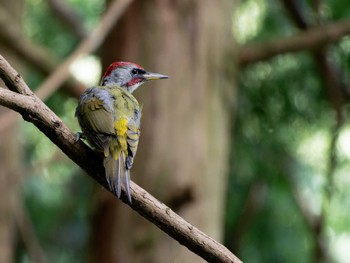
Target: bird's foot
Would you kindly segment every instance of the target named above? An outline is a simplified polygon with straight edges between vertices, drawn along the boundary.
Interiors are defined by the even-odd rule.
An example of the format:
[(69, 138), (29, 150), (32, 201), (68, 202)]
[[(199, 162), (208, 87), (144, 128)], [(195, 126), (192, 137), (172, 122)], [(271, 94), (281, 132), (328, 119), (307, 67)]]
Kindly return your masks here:
[(75, 142), (79, 141), (81, 139), (85, 139), (85, 137), (83, 133), (82, 132), (78, 132), (76, 133), (75, 134)]

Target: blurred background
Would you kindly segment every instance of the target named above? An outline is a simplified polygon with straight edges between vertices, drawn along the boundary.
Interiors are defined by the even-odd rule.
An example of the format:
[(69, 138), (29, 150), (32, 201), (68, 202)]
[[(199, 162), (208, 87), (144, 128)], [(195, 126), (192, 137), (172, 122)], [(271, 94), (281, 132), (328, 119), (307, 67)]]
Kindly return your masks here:
[[(350, 175), (349, 74), (350, 58), (350, 7), (347, 0), (225, 0), (221, 1), (179, 0), (112, 1), (90, 0), (0, 0), (0, 52), (22, 75), (27, 83), (74, 132), (80, 131), (74, 115), (77, 99), (86, 87), (98, 84), (102, 73), (111, 62), (121, 60), (136, 62), (151, 71), (169, 75), (171, 79), (142, 86), (135, 95), (143, 107), (141, 139), (131, 176), (134, 181), (187, 220), (225, 245), (244, 262), (349, 262), (350, 256)], [(39, 131), (31, 124), (23, 121), (18, 115), (0, 106), (0, 262), (203, 262), (199, 258), (115, 198), (85, 174)], [(55, 82), (45, 82), (63, 62), (68, 74), (55, 74)]]

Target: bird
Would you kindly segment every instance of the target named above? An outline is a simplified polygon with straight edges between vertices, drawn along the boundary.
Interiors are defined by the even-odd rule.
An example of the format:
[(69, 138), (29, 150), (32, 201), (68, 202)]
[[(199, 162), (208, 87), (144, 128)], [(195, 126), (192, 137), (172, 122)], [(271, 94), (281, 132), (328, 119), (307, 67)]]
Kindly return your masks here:
[[(130, 172), (137, 150), (140, 135), (141, 107), (136, 99), (132, 94), (139, 86), (149, 81), (163, 79), (167, 79), (168, 76), (156, 73), (149, 72), (139, 65), (131, 62), (113, 62), (107, 69), (101, 80), (100, 85), (88, 88), (80, 97), (78, 103), (75, 113), (82, 131), (83, 132), (77, 133), (77, 140), (84, 139), (98, 152), (102, 152), (106, 179), (110, 190), (116, 194), (119, 199), (121, 198), (121, 187), (124, 186), (129, 203), (132, 203), (130, 187)], [(123, 175), (123, 182), (121, 178)]]

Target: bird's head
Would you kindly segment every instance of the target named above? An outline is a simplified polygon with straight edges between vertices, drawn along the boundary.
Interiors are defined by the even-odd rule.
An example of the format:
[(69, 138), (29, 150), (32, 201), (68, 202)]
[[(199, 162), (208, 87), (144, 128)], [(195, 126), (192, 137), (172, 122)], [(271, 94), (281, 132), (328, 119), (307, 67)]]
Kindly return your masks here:
[(104, 86), (117, 85), (124, 88), (131, 93), (137, 89), (140, 85), (148, 81), (152, 80), (165, 79), (169, 77), (167, 76), (156, 73), (152, 73), (147, 71), (137, 64), (129, 62), (115, 62), (110, 65), (105, 73), (102, 78), (101, 83)]

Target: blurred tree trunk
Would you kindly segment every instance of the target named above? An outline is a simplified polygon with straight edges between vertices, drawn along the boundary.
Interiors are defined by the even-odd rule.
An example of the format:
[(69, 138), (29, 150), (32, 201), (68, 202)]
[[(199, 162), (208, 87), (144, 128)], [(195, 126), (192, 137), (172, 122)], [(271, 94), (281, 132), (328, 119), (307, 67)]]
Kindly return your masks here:
[[(183, 1), (161, 0), (136, 1), (130, 7), (102, 48), (102, 59), (105, 69), (111, 62), (119, 60), (136, 62), (151, 71), (169, 75), (169, 80), (156, 81), (143, 86), (134, 94), (143, 106), (141, 137), (139, 148), (131, 174), (134, 181), (173, 209), (187, 220), (214, 238), (222, 240), (223, 221), (230, 137), (230, 119), (234, 94), (232, 64), (234, 44), (231, 32), (231, 1), (211, 1), (189, 0)], [(135, 213), (128, 207), (117, 201), (108, 193), (104, 192), (95, 217), (93, 234), (94, 262), (202, 262), (202, 260)]]
[[(13, 262), (14, 250), (16, 241), (15, 236), (16, 238), (15, 222), (12, 211), (12, 208), (14, 204), (14, 199), (18, 188), (19, 162), (18, 131), (17, 133), (18, 126), (17, 124), (0, 133), (0, 138), (1, 142), (0, 149), (0, 218), (0, 262), (6, 263)], [(1, 107), (0, 108), (0, 115), (9, 111)]]
[[(18, 131), (19, 128), (17, 123), (9, 128), (0, 133), (0, 262), (5, 263), (14, 262), (14, 251), (16, 243), (16, 233), (15, 222), (12, 211), (14, 200), (18, 191), (21, 160), (21, 155), (19, 146)], [(21, 23), (23, 0), (17, 0), (10, 1), (4, 0), (0, 0), (0, 8), (4, 9), (7, 14), (10, 14), (14, 21), (19, 24)], [(15, 68), (20, 68), (16, 62), (16, 58), (12, 56), (10, 52), (0, 45), (0, 53), (8, 59)], [(0, 106), (0, 115), (8, 112), (9, 110)], [(0, 85), (5, 88), (5, 86), (1, 81)]]

